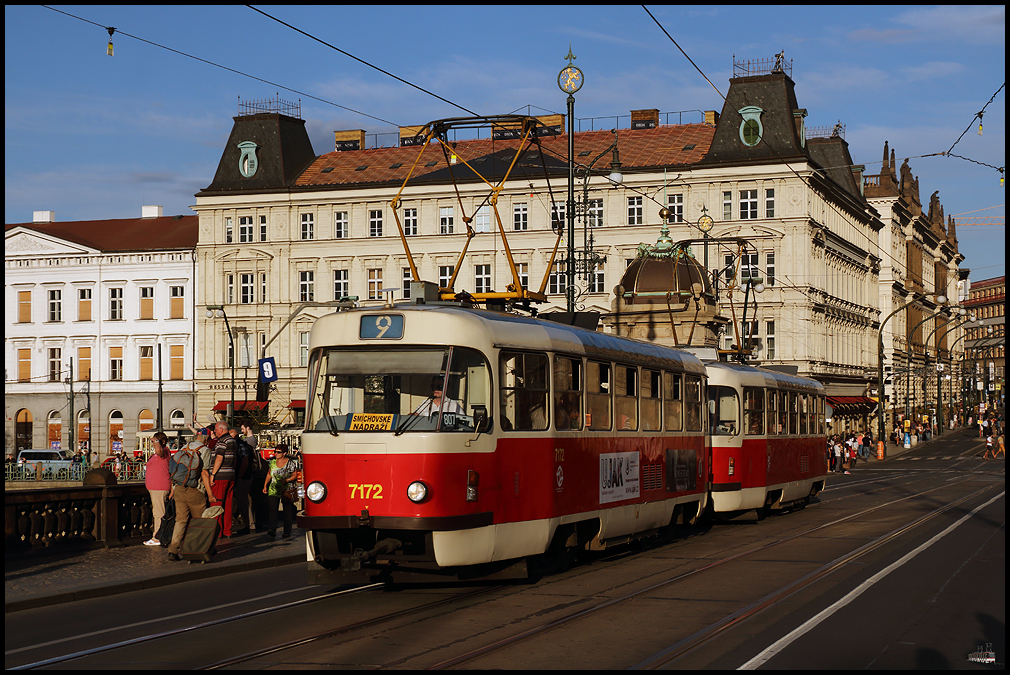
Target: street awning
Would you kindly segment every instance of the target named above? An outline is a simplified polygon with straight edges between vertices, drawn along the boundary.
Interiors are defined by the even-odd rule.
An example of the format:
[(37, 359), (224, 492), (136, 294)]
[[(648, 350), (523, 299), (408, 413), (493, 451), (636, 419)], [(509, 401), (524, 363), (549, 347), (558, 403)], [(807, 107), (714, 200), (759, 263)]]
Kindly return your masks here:
[[(268, 406), (268, 402), (264, 401), (234, 401), (234, 411), (259, 411), (263, 410)], [(213, 408), (213, 412), (226, 412), (227, 410), (229, 401), (219, 401)]]
[(305, 400), (292, 400), (287, 407), (289, 409), (303, 409), (307, 406)]
[(862, 396), (829, 396), (825, 398), (827, 402), (834, 410), (835, 414), (846, 415), (862, 415), (871, 413), (877, 408), (877, 401), (871, 398)]

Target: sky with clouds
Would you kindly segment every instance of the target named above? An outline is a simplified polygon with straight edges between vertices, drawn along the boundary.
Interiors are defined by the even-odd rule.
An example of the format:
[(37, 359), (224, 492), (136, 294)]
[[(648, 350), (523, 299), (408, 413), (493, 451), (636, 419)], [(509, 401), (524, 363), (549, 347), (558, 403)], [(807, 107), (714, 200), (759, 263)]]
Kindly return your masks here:
[[(613, 128), (615, 115), (626, 128), (630, 109), (657, 108), (662, 112), (720, 110), (735, 59), (768, 59), (784, 49), (809, 128), (844, 123), (851, 156), (870, 173), (878, 172), (885, 140), (919, 177), (923, 203), (937, 189), (947, 215), (1005, 217), (1004, 192), (997, 168), (1005, 165), (1005, 88), (985, 108), (983, 136), (977, 134), (977, 120), (952, 151), (968, 159), (926, 155), (947, 151), (1005, 81), (1005, 6), (649, 6), (649, 10), (715, 86), (714, 90), (640, 6), (335, 6), (257, 6), (264, 12), (422, 88), (480, 114), (564, 112), (565, 100), (555, 81), (570, 46), (587, 81), (577, 96), (576, 116), (583, 128)], [(316, 153), (333, 150), (333, 130), (364, 129), (370, 134), (394, 133), (397, 127), (468, 113), (400, 82), (244, 6), (58, 6), (5, 6), (5, 222), (27, 222), (35, 210), (52, 210), (61, 221), (139, 216), (142, 204), (162, 204), (166, 214), (190, 213), (195, 193), (211, 182), (241, 99), (298, 99)], [(959, 228), (959, 245), (974, 280), (1005, 274), (1005, 230), (1001, 224)], [(106, 55), (108, 26), (115, 26), (113, 58)], [(701, 121), (699, 112), (688, 112), (683, 121)], [(394, 135), (378, 137), (389, 146)]]

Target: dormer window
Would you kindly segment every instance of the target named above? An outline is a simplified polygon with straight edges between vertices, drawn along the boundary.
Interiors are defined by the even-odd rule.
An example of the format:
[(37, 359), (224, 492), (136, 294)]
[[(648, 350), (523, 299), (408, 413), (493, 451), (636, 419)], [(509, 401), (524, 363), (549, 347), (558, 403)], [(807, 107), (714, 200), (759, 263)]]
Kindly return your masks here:
[(738, 111), (743, 118), (739, 132), (741, 141), (748, 147), (754, 147), (760, 142), (763, 135), (763, 126), (761, 120), (761, 116), (764, 111), (760, 107), (754, 106), (746, 106)]

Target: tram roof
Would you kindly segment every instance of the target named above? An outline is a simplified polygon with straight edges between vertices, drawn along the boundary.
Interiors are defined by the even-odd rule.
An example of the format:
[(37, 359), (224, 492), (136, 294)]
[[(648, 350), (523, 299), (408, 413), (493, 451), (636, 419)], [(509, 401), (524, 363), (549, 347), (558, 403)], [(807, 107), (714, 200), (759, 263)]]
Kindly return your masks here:
[(797, 389), (812, 393), (823, 393), (824, 388), (822, 384), (816, 380), (787, 374), (780, 372), (737, 363), (711, 361), (707, 360), (703, 363), (708, 367), (710, 378), (720, 379), (715, 373), (719, 370), (734, 374), (742, 386), (761, 386), (788, 389)]
[[(437, 332), (428, 344), (468, 344), (458, 339), (464, 328), (483, 332), (483, 339), (499, 349), (538, 350), (580, 354), (590, 357), (617, 361), (632, 360), (637, 364), (659, 368), (669, 368), (670, 361), (677, 363), (681, 372), (704, 375), (705, 367), (701, 360), (688, 352), (633, 339), (620, 337), (563, 324), (513, 314), (444, 305), (411, 305), (403, 304), (388, 308), (361, 308), (323, 316), (317, 322), (317, 326), (330, 335), (331, 322), (347, 321), (350, 316), (358, 316), (364, 313), (403, 313), (409, 327), (409, 314), (438, 316)], [(407, 339), (410, 344), (419, 344), (416, 335)], [(319, 346), (318, 338), (313, 337), (313, 346)], [(447, 323), (456, 323), (458, 328)]]

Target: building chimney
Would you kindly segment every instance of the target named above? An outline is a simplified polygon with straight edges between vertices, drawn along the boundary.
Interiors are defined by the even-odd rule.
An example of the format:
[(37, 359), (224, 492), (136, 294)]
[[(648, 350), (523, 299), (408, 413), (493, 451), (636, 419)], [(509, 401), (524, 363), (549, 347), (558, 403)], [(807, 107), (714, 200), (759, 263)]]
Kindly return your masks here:
[(142, 218), (155, 218), (162, 217), (163, 213), (163, 207), (159, 205), (147, 205), (142, 207)]
[(717, 125), (719, 118), (719, 113), (716, 111), (704, 111), (704, 123), (713, 126)]
[(399, 130), (400, 146), (402, 147), (420, 145), (424, 144), (424, 137), (419, 135), (424, 127), (423, 125), (418, 125), (416, 126), (401, 126)]
[(33, 223), (48, 223), (55, 222), (55, 211), (33, 211)]
[(365, 130), (357, 130), (335, 131), (335, 151), (339, 152), (344, 151), (362, 150), (365, 149)]
[(852, 165), (851, 169), (853, 177), (860, 191), (860, 194), (864, 196), (864, 188), (863, 173), (865, 170), (865, 165)]
[(631, 110), (631, 129), (652, 129), (658, 127), (659, 121), (659, 109), (645, 109), (641, 110)]

